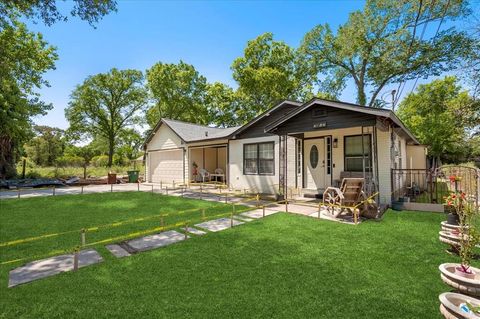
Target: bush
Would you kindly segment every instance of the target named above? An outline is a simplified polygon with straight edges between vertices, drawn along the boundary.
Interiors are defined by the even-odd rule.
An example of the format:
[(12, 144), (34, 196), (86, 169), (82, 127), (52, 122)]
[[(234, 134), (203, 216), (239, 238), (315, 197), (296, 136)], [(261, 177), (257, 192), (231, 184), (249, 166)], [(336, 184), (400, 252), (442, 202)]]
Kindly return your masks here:
[(99, 156), (94, 156), (91, 161), (91, 165), (95, 167), (106, 167), (108, 164), (108, 156), (106, 155), (97, 155)]
[(81, 157), (73, 155), (66, 155), (57, 159), (57, 164), (64, 167), (67, 166), (71, 166), (78, 167), (83, 166), (84, 162), (84, 159)]

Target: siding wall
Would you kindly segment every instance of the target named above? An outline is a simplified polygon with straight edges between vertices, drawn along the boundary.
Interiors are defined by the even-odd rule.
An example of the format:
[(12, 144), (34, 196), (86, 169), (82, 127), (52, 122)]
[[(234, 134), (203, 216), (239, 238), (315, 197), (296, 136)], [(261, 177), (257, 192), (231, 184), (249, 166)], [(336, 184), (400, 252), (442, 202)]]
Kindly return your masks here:
[(150, 168), (151, 160), (149, 153), (153, 151), (158, 150), (177, 149), (183, 147), (181, 139), (167, 126), (162, 124), (148, 144), (146, 146), (146, 150), (147, 154), (145, 164), (145, 175), (148, 182), (151, 182), (150, 176), (151, 166)]
[[(278, 189), (279, 177), (279, 137), (275, 135), (267, 136), (254, 138), (231, 140), (230, 142), (229, 157), (229, 186), (238, 190), (248, 189), (249, 190), (255, 190), (261, 193), (266, 193), (273, 194)], [(272, 140), (275, 144), (274, 149), (275, 155), (274, 166), (275, 164), (274, 175), (243, 175), (243, 145), (248, 143), (271, 142)]]
[(391, 200), (391, 167), (392, 169), (391, 160), (391, 138), (390, 134), (391, 130), (383, 131), (377, 128), (377, 136), (378, 164), (378, 169), (379, 191), (380, 193), (379, 198), (381, 204), (390, 204)]
[(423, 145), (407, 145), (406, 153), (407, 159), (407, 168), (410, 169), (426, 169), (427, 167), (426, 152), (426, 147)]
[(296, 139), (293, 137), (287, 137), (287, 187), (291, 187), (295, 188), (296, 186), (296, 181), (297, 177), (296, 170), (296, 146), (295, 148)]

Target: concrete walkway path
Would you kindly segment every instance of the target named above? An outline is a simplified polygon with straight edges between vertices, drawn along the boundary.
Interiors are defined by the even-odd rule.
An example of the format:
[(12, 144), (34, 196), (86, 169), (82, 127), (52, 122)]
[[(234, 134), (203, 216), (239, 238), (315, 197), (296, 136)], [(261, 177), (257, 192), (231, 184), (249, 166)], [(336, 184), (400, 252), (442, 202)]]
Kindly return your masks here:
[[(64, 272), (73, 271), (74, 255), (72, 254), (66, 254), (32, 262), (11, 271), (10, 270), (8, 287), (13, 287), (21, 284), (48, 277)], [(79, 268), (85, 267), (103, 261), (103, 259), (96, 250), (91, 249), (79, 251), (78, 264)]]
[[(220, 231), (225, 230), (232, 227), (232, 220), (229, 218), (222, 218), (214, 220), (213, 220), (194, 225), (199, 228), (205, 229), (212, 232), (216, 232)], [(238, 220), (233, 219), (233, 226), (244, 224), (245, 223)]]
[(182, 241), (190, 237), (178, 232), (173, 230), (167, 231), (156, 234), (143, 237), (124, 242), (129, 246), (138, 252), (140, 251), (144, 251), (166, 246), (175, 243)]

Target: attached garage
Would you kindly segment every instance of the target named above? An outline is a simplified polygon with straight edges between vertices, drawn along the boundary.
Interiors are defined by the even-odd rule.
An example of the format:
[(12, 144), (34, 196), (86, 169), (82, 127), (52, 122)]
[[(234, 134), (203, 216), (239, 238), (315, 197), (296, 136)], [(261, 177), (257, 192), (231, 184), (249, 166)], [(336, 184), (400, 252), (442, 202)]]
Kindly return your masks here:
[(149, 166), (149, 174), (148, 181), (158, 183), (161, 182), (183, 182), (184, 168), (184, 163), (183, 150), (181, 149), (179, 150), (171, 150), (157, 151), (149, 152), (148, 156)]

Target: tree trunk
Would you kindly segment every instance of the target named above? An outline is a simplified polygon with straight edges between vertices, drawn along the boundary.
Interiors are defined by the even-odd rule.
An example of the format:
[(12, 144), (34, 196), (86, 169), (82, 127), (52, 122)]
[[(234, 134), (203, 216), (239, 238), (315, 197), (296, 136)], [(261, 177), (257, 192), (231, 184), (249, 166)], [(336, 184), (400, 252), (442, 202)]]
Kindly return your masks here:
[(106, 165), (110, 168), (112, 166), (113, 162), (114, 146), (114, 141), (111, 139), (109, 142), (109, 148), (108, 161), (108, 165)]
[(366, 96), (364, 86), (363, 84), (358, 84), (357, 91), (357, 103), (363, 106), (367, 105), (366, 104)]
[(15, 177), (17, 174), (15, 166), (14, 142), (12, 140), (9, 135), (2, 135), (0, 138), (0, 179), (7, 179)]

